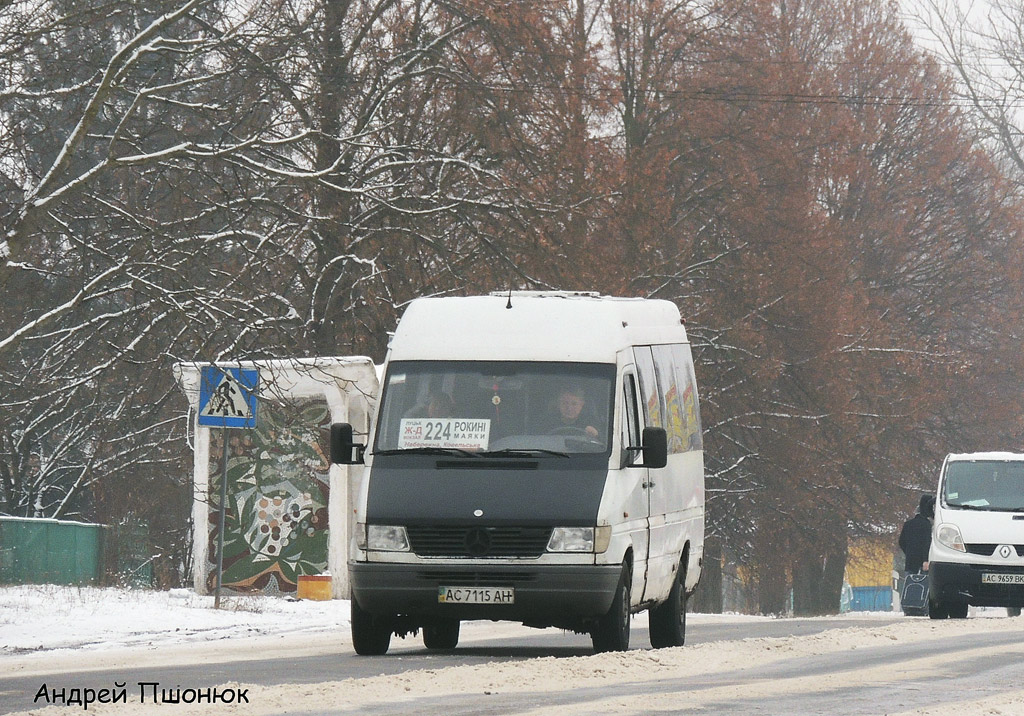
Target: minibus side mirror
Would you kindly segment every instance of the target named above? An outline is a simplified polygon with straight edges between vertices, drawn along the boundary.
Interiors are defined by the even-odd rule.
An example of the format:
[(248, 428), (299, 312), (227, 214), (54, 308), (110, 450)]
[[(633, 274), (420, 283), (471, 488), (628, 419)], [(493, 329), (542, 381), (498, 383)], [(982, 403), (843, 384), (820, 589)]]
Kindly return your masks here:
[(644, 467), (653, 469), (664, 468), (667, 464), (667, 434), (665, 428), (653, 427), (644, 427), (642, 437), (642, 451)]
[(360, 464), (364, 462), (365, 445), (354, 442), (352, 425), (346, 423), (335, 423), (331, 425), (330, 450), (331, 463), (345, 465)]

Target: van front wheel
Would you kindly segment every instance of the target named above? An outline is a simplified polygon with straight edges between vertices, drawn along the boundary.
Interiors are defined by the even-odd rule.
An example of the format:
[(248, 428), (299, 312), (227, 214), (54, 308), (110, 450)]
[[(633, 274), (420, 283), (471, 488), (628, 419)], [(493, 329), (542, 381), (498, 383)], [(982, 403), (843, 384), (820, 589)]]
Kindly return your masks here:
[(627, 563), (623, 568), (613, 601), (607, 613), (601, 617), (591, 633), (593, 647), (596, 652), (625, 651), (629, 648), (630, 625), (631, 573)]
[(685, 589), (685, 570), (680, 566), (667, 600), (663, 603), (650, 610), (649, 617), (650, 640), (653, 648), (661, 648), (683, 646), (685, 641), (687, 597)]
[(963, 619), (967, 618), (968, 612), (968, 602), (957, 602), (947, 606), (949, 617), (955, 619)]
[(363, 656), (383, 655), (388, 651), (392, 633), (390, 626), (379, 622), (374, 616), (360, 607), (354, 596), (351, 600), (351, 631), (353, 646), (356, 654)]

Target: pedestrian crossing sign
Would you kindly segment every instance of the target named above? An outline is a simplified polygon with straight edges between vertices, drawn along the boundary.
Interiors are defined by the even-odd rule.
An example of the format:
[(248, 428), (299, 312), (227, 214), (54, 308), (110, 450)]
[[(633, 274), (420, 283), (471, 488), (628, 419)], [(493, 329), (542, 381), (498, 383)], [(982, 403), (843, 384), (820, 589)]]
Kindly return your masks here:
[(201, 367), (198, 425), (208, 427), (255, 428), (257, 415), (257, 391), (259, 383), (259, 371), (210, 365)]

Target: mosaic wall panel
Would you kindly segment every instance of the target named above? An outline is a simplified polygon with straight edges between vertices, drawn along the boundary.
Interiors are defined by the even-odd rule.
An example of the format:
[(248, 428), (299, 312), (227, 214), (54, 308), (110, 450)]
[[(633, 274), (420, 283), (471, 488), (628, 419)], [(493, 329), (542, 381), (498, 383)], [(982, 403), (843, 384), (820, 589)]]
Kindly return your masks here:
[[(223, 568), (223, 586), (241, 592), (289, 593), (295, 591), (298, 575), (319, 574), (327, 569), (328, 549), (328, 526), (329, 466), (326, 431), (331, 418), (327, 404), (324, 400), (312, 400), (284, 405), (262, 402), (259, 407), (259, 426), (253, 430), (228, 429), (228, 489)], [(210, 430), (210, 484), (208, 589), (215, 589), (221, 473), (221, 429)]]

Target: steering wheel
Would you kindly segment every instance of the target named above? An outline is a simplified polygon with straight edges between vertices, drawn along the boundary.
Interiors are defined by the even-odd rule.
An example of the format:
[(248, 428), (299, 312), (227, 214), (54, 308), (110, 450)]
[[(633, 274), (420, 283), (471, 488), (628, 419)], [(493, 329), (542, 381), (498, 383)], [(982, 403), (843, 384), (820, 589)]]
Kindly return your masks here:
[(594, 438), (591, 434), (587, 432), (585, 428), (581, 428), (577, 426), (566, 425), (557, 427), (550, 430), (548, 434), (565, 436), (582, 437), (593, 440)]
[(582, 442), (592, 445), (601, 445), (602, 441), (597, 437), (588, 432), (585, 428), (581, 428), (576, 426), (560, 426), (551, 430), (548, 434), (559, 436), (564, 436), (575, 442)]

